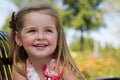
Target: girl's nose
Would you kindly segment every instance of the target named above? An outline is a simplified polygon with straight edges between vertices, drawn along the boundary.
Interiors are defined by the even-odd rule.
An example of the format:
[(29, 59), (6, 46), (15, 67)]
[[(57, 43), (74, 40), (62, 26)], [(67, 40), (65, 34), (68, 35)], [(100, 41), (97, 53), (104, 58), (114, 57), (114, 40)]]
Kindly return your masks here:
[(36, 37), (37, 40), (44, 40), (45, 38), (45, 36), (43, 32), (39, 32)]

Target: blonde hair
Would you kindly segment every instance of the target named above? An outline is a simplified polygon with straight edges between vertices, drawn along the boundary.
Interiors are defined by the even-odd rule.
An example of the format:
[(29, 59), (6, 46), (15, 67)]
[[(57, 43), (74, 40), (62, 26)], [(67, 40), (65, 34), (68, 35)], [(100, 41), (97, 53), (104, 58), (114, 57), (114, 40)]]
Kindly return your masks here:
[(19, 63), (23, 65), (24, 67), (26, 66), (25, 63), (26, 65), (26, 60), (28, 57), (27, 53), (26, 52), (23, 47), (21, 47), (17, 46), (16, 42), (15, 41), (15, 33), (16, 31), (20, 33), (24, 25), (23, 23), (24, 19), (24, 16), (27, 14), (31, 12), (39, 12), (44, 14), (48, 14), (48, 15), (52, 16), (55, 22), (57, 31), (58, 31), (58, 46), (57, 46), (55, 51), (54, 54), (58, 56), (57, 62), (61, 61), (62, 62), (66, 64), (69, 69), (67, 70), (72, 69), (74, 69), (75, 75), (79, 77), (81, 79), (79, 80), (83, 80), (83, 78), (80, 72), (72, 58), (68, 49), (65, 37), (64, 28), (63, 30), (63, 25), (59, 16), (56, 10), (54, 9), (49, 5), (45, 3), (41, 3), (37, 4), (33, 4), (23, 8), (24, 9), (21, 9), (15, 16), (15, 13), (13, 13), (12, 18), (10, 24), (11, 31), (10, 38), (10, 58), (13, 63), (13, 65), (20, 74), (25, 76), (25, 69), (26, 68), (22, 69), (22, 72), (18, 65)]

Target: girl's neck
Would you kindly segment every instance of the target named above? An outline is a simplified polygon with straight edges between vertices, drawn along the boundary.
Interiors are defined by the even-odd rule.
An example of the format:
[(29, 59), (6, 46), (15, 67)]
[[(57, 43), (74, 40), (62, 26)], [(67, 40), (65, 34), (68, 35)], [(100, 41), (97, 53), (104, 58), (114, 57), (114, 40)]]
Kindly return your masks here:
[(53, 57), (54, 56), (48, 56), (50, 57), (42, 58), (30, 58), (30, 61), (34, 67), (38, 74), (39, 72), (39, 74), (43, 73), (43, 69), (42, 71), (43, 66), (47, 64)]

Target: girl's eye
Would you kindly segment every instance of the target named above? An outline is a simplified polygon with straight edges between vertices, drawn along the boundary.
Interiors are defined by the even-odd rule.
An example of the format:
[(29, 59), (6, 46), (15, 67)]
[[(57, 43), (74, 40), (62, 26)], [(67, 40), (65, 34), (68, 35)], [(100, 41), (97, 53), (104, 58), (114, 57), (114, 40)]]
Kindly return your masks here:
[(35, 32), (35, 30), (29, 30), (28, 33), (31, 32)]
[(50, 29), (45, 30), (48, 32), (54, 32)]

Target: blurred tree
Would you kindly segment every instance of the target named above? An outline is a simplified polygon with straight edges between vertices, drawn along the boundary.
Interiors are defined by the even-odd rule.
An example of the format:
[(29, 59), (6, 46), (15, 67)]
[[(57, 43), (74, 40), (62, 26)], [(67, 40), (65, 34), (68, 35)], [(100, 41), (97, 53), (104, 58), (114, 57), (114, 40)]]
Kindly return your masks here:
[(29, 3), (42, 1), (51, 3), (55, 0), (11, 0), (17, 5), (15, 6), (22, 7), (27, 4)]
[[(93, 45), (94, 47), (93, 43), (94, 43), (92, 39), (90, 38), (84, 38), (85, 42), (84, 40), (85, 43), (84, 46), (86, 50), (86, 52), (90, 52), (93, 51)], [(73, 51), (79, 51), (79, 50), (81, 46), (79, 42), (79, 40), (77, 40), (75, 44), (71, 44), (69, 47), (70, 50)]]
[(80, 49), (83, 50), (84, 48), (84, 39), (83, 32), (85, 31), (89, 31), (94, 29), (98, 29), (102, 24), (103, 26), (102, 14), (103, 16), (103, 11), (99, 9), (99, 4), (103, 1), (101, 0), (63, 0), (64, 8), (65, 11), (69, 10), (70, 11), (69, 15), (67, 15), (63, 18), (66, 18), (66, 22), (63, 22), (68, 24), (65, 24), (66, 26), (75, 28), (76, 29), (81, 31), (81, 40), (80, 38), (81, 42), (81, 46), (82, 45)]
[(10, 28), (7, 26), (9, 26), (10, 16), (6, 19), (6, 22), (2, 29), (3, 31), (8, 32), (10, 31)]

